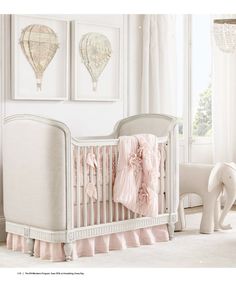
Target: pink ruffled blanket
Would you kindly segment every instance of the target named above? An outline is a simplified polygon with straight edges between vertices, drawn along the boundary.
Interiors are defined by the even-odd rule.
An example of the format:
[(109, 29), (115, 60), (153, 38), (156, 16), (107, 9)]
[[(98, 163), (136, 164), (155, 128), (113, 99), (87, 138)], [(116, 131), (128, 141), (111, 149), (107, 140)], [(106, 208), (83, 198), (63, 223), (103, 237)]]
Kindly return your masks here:
[(159, 175), (160, 159), (160, 152), (162, 144), (158, 143), (158, 140), (156, 136), (149, 134), (138, 134), (140, 135), (128, 136), (123, 136), (119, 138), (119, 156), (114, 187), (114, 201), (119, 202), (132, 211), (142, 215), (156, 217), (158, 214), (158, 201), (159, 183), (158, 179)]

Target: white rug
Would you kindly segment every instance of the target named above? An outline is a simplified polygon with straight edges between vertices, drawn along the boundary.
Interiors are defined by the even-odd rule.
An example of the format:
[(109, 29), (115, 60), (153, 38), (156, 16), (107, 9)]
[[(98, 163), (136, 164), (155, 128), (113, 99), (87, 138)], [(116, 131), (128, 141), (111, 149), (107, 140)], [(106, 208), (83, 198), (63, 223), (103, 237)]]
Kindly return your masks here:
[(98, 254), (93, 257), (82, 257), (77, 260), (68, 263), (66, 262), (53, 263), (49, 261), (45, 261), (17, 252), (7, 250), (4, 244), (0, 244), (0, 267), (58, 267), (62, 268), (67, 267), (72, 268), (81, 267), (79, 268), (93, 267), (119, 267), (123, 268), (144, 267), (218, 267), (236, 267), (236, 211), (231, 211), (227, 217), (225, 223), (232, 223), (233, 230), (226, 231), (220, 231), (210, 235), (199, 234), (199, 230), (201, 215), (199, 212), (195, 213), (192, 209), (192, 213), (187, 215), (187, 231), (175, 233), (175, 237), (172, 241), (160, 243), (154, 245), (144, 246), (136, 248), (132, 248), (120, 251), (114, 251), (104, 254)]

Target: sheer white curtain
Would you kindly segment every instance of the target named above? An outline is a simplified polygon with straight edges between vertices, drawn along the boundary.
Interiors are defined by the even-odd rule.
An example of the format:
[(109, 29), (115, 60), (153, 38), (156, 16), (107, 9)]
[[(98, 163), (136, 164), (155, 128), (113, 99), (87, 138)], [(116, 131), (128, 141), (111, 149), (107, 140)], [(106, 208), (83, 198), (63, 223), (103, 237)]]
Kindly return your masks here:
[(145, 15), (143, 21), (143, 52), (142, 75), (141, 107), (141, 113), (160, 113), (176, 115), (176, 60), (176, 51), (175, 28), (176, 17), (173, 15)]
[(236, 162), (236, 53), (227, 53), (223, 52), (218, 48), (213, 39), (213, 84), (212, 107), (213, 136), (213, 161), (216, 162), (220, 161), (231, 162), (231, 161)]

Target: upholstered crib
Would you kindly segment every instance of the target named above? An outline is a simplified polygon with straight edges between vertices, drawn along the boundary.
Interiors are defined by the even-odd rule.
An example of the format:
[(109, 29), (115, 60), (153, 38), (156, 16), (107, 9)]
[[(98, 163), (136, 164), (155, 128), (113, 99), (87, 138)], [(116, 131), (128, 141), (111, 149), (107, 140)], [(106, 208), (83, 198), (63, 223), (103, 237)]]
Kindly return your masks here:
[[(62, 255), (67, 261), (72, 259), (75, 251), (75, 244), (89, 238), (100, 238), (107, 235), (159, 226), (168, 225), (169, 238), (173, 238), (174, 225), (177, 220), (178, 190), (178, 179), (177, 132), (176, 119), (167, 115), (149, 114), (144, 114), (126, 118), (118, 122), (113, 133), (109, 136), (72, 138), (70, 131), (66, 125), (58, 121), (33, 115), (16, 115), (6, 118), (4, 128), (3, 161), (4, 210), (6, 222), (6, 231), (10, 237), (17, 236), (23, 240), (29, 254), (33, 255), (36, 242), (43, 242), (60, 245)], [(165, 155), (161, 159), (159, 175), (159, 188), (158, 196), (159, 214), (154, 217), (147, 217), (131, 211), (119, 203), (113, 201), (113, 187), (117, 163), (119, 155), (118, 144), (120, 136), (128, 136), (136, 134), (151, 134), (156, 136)]]

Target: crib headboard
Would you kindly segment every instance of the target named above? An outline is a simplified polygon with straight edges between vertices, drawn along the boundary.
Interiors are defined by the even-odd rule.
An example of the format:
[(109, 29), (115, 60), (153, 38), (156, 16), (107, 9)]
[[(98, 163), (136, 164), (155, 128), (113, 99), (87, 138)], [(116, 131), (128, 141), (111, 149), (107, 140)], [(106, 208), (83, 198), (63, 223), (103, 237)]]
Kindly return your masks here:
[(166, 115), (158, 114), (141, 114), (139, 115), (135, 115), (122, 120), (117, 124), (115, 129), (114, 134), (116, 138), (123, 135), (130, 135), (137, 134), (141, 133), (152, 134), (156, 135), (157, 137), (166, 136), (173, 128), (176, 124), (177, 118)]
[(65, 230), (68, 224), (67, 219), (66, 208), (67, 204), (66, 191), (70, 182), (70, 176), (71, 138), (69, 129), (62, 123), (46, 118), (30, 115), (14, 115), (5, 119), (3, 143), (3, 173), (4, 211), (6, 220), (14, 223), (23, 224), (50, 230)]

